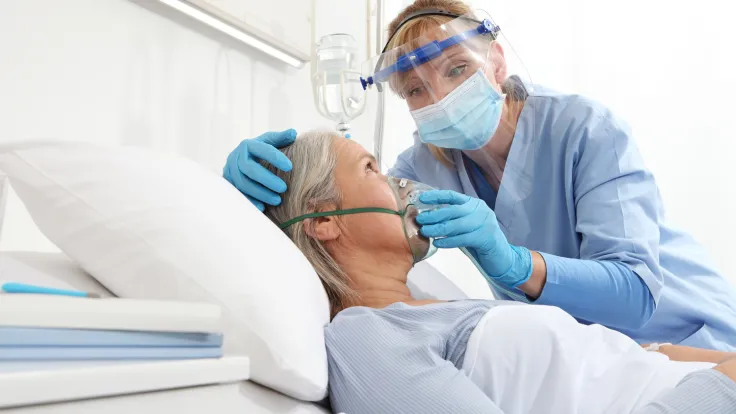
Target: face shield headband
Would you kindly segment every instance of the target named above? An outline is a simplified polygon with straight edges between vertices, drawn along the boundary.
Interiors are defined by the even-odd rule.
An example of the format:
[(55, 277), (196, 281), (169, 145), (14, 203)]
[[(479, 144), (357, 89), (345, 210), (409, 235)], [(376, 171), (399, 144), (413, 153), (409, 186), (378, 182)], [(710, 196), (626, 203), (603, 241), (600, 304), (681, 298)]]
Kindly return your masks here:
[[(401, 21), (392, 35), (386, 43), (376, 63), (372, 75), (359, 78), (364, 91), (371, 85), (375, 85), (380, 93), (383, 89), (382, 82), (386, 81), (394, 72), (404, 72), (433, 59), (440, 55), (443, 50), (478, 35), (487, 35), (491, 41), (497, 38), (500, 28), (488, 19), (480, 20), (467, 15), (459, 15), (437, 9), (426, 9), (411, 14)], [(443, 16), (455, 19), (463, 19), (478, 26), (440, 42), (436, 41), (418, 48), (399, 58), (396, 63), (384, 68), (383, 58), (393, 38), (405, 24), (413, 20), (425, 16)]]

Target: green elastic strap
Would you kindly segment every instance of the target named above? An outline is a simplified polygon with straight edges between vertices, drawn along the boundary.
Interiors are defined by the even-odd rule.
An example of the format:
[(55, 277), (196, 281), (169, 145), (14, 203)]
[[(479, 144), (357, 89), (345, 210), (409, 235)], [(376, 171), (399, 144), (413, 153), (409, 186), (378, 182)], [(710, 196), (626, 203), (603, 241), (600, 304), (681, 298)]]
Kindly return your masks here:
[(285, 229), (292, 225), (305, 219), (312, 218), (343, 215), (362, 213), (369, 213), (373, 212), (378, 213), (384, 213), (402, 216), (405, 214), (396, 210), (374, 207), (367, 207), (365, 208), (357, 208), (324, 212), (319, 212), (311, 213), (295, 217), (279, 225), (279, 229)]

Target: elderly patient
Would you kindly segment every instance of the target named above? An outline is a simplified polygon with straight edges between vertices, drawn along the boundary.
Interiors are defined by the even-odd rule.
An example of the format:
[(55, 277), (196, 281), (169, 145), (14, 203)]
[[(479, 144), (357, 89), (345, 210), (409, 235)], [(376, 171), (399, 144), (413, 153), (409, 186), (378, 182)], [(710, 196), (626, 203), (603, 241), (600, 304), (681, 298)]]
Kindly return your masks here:
[[(414, 262), (400, 216), (378, 212), (365, 212), (356, 214), (312, 217), (291, 224), (284, 230), (307, 257), (320, 276), (331, 302), (333, 319), (325, 331), (329, 363), (330, 395), (333, 410), (350, 414), (371, 413), (625, 413), (721, 413), (736, 412), (736, 359), (715, 367), (733, 355), (665, 344), (653, 353), (618, 332), (597, 325), (585, 326), (557, 308), (500, 301), (465, 300), (448, 302), (415, 300), (407, 287), (407, 275)], [(282, 151), (294, 162), (291, 173), (271, 168), (290, 188), (279, 206), (266, 208), (269, 219), (280, 225), (303, 214), (369, 207), (398, 210), (397, 203), (385, 176), (381, 174), (374, 158), (358, 144), (331, 133), (306, 132)]]

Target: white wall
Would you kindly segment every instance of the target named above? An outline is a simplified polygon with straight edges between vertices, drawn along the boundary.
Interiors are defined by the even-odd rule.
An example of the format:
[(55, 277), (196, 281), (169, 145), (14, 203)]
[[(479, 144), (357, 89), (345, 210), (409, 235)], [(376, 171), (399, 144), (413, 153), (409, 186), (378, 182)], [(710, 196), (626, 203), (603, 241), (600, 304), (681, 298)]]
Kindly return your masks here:
[[(0, 0), (0, 143), (38, 137), (106, 143), (130, 144), (183, 154), (219, 172), (227, 154), (241, 139), (255, 136), (267, 130), (294, 128), (301, 130), (322, 126), (333, 127), (332, 123), (320, 117), (313, 104), (309, 66), (297, 70), (157, 4), (155, 0)], [(15, 195), (10, 194), (0, 244), (1, 249), (53, 250), (57, 249), (40, 234)], [(347, 17), (336, 18), (335, 13), (344, 14), (331, 0), (317, 0), (318, 36), (334, 31), (353, 32), (361, 43), (365, 42), (365, 5), (361, 0)], [(372, 120), (367, 117), (353, 125), (357, 129), (372, 128)], [(244, 0), (255, 8), (261, 1)], [(287, 6), (290, 0), (270, 0)]]

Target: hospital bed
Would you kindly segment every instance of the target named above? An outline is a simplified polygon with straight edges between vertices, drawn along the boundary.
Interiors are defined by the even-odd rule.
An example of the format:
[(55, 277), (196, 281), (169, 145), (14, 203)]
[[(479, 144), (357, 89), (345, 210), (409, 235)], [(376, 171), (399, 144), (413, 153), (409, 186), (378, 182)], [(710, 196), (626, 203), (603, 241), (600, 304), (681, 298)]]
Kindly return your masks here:
[[(52, 413), (56, 414), (75, 413), (151, 413), (174, 412), (179, 414), (211, 412), (220, 414), (235, 413), (269, 414), (282, 413), (322, 414), (331, 412), (318, 404), (299, 401), (248, 380), (247, 358), (226, 358), (191, 371), (184, 368), (192, 361), (173, 361), (164, 369), (157, 363), (140, 363), (133, 369), (124, 369), (132, 365), (122, 363), (104, 366), (68, 368), (27, 373), (0, 371), (0, 411), (6, 413), (31, 414)], [(0, 252), (0, 276), (13, 274), (15, 280), (39, 283), (52, 283), (56, 280), (84, 290), (106, 295), (111, 294), (63, 253), (20, 252)], [(154, 377), (155, 381), (140, 382), (136, 378)]]

